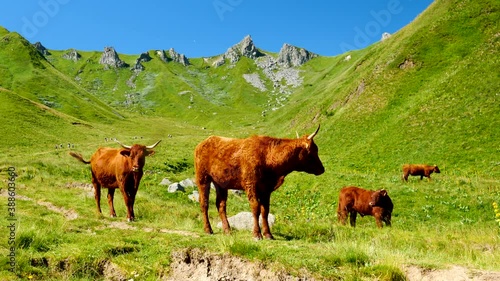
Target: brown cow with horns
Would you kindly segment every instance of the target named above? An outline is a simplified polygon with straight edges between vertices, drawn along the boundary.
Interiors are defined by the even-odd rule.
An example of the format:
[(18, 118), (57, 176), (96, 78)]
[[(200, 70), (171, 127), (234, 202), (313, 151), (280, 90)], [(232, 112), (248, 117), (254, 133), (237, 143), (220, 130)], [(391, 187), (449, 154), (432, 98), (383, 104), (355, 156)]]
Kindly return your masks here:
[(316, 175), (324, 174), (324, 168), (318, 154), (318, 148), (313, 139), (320, 129), (319, 125), (317, 130), (310, 135), (295, 139), (284, 139), (265, 136), (253, 136), (243, 139), (228, 138), (212, 135), (197, 145), (194, 155), (195, 161), (195, 174), (200, 196), (200, 205), (204, 222), (204, 231), (209, 234), (213, 233), (208, 216), (208, 204), (210, 188), (210, 183), (214, 184), (216, 191), (216, 206), (222, 222), (223, 231), (229, 234), (230, 228), (226, 213), (226, 203), (229, 189), (244, 190), (247, 195), (253, 215), (254, 224), (253, 231), (253, 237), (259, 240), (263, 238), (259, 224), (259, 216), (262, 215), (262, 228), (265, 239), (274, 239), (268, 224), (268, 218), (271, 193), (283, 184), (285, 176), (294, 171), (300, 171)]
[(125, 204), (127, 208), (127, 219), (129, 222), (134, 220), (134, 212), (133, 208), (137, 191), (143, 174), (143, 168), (145, 164), (145, 157), (154, 154), (154, 150), (152, 150), (161, 140), (150, 146), (146, 146), (137, 144), (130, 146), (125, 145), (115, 140), (119, 144), (124, 148), (118, 149), (104, 147), (97, 150), (93, 155), (90, 161), (85, 161), (81, 155), (74, 152), (70, 152), (71, 156), (86, 164), (91, 164), (92, 177), (92, 181), (94, 188), (94, 195), (96, 202), (98, 212), (102, 214), (100, 205), (101, 187), (108, 188), (108, 193), (107, 197), (110, 210), (110, 217), (116, 217), (113, 202), (115, 189), (119, 188), (124, 198)]

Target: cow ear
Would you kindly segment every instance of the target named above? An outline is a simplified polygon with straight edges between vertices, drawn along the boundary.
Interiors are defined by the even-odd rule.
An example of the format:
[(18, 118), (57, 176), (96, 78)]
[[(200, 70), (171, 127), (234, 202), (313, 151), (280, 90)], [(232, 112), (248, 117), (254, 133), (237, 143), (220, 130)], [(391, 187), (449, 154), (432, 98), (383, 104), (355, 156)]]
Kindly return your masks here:
[(146, 152), (146, 156), (150, 156), (155, 154), (155, 151), (153, 150), (147, 150)]
[(121, 155), (126, 157), (130, 157), (130, 150), (121, 150), (120, 153)]

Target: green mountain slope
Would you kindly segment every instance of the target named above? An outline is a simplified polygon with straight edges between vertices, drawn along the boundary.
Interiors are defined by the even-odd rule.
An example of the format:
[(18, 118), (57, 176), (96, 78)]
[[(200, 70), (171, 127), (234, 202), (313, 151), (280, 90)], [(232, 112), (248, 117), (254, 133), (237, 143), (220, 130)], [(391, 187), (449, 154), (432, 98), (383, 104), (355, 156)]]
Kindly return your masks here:
[(0, 86), (6, 89), (10, 90), (23, 97), (42, 104), (79, 119), (86, 121), (93, 121), (107, 123), (123, 117), (117, 111), (107, 105), (78, 85), (70, 78), (57, 70), (26, 40), (17, 33), (11, 32), (3, 35), (0, 40)]
[(289, 127), (294, 127), (298, 123), (306, 126), (313, 120), (324, 125), (322, 132), (324, 144), (336, 156), (335, 165), (385, 171), (397, 171), (402, 163), (417, 162), (436, 163), (454, 170), (460, 169), (498, 176), (498, 155), (500, 131), (500, 116), (498, 95), (500, 91), (499, 52), (500, 37), (498, 32), (500, 16), (500, 3), (496, 1), (437, 1), (413, 22), (387, 40), (373, 45), (363, 50), (351, 52), (351, 61), (344, 61), (343, 57), (318, 59), (307, 64), (304, 88), (294, 94), (288, 106), (282, 109), (276, 122), (286, 122), (290, 119)]

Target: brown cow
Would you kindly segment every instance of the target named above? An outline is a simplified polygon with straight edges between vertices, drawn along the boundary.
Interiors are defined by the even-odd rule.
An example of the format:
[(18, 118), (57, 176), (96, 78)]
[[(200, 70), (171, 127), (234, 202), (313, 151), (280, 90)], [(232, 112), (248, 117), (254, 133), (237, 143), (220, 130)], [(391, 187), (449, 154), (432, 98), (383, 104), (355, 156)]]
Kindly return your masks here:
[(222, 227), (225, 233), (230, 233), (230, 227), (226, 214), (226, 203), (229, 189), (244, 190), (247, 195), (253, 215), (254, 222), (253, 237), (259, 240), (263, 238), (259, 224), (259, 216), (262, 215), (262, 226), (264, 237), (268, 239), (273, 239), (268, 223), (268, 218), (271, 193), (283, 184), (285, 176), (294, 171), (300, 171), (316, 175), (324, 174), (324, 168), (318, 154), (318, 148), (313, 139), (319, 130), (319, 125), (317, 130), (310, 135), (295, 139), (284, 139), (265, 136), (254, 136), (243, 139), (237, 139), (215, 136), (211, 136), (197, 145), (194, 155), (196, 180), (200, 196), (200, 205), (204, 222), (204, 231), (209, 234), (213, 233), (208, 216), (208, 204), (211, 181), (216, 189), (216, 206), (222, 222)]
[(407, 182), (409, 174), (410, 175), (415, 176), (420, 176), (420, 180), (422, 180), (424, 176), (425, 177), (429, 178), (430, 181), (430, 176), (433, 172), (437, 173), (441, 173), (437, 165), (412, 164), (404, 164), (402, 168), (403, 172), (403, 180)]
[(154, 150), (152, 150), (161, 140), (150, 146), (146, 146), (137, 144), (130, 146), (125, 145), (115, 140), (124, 148), (119, 149), (109, 148), (99, 148), (93, 155), (90, 161), (85, 161), (81, 155), (70, 151), (70, 155), (76, 158), (86, 164), (91, 164), (92, 177), (92, 181), (94, 188), (94, 194), (98, 212), (102, 214), (100, 205), (101, 187), (108, 188), (108, 193), (107, 197), (111, 217), (116, 217), (113, 202), (115, 189), (119, 188), (124, 198), (125, 204), (127, 207), (127, 219), (129, 222), (134, 220), (134, 213), (133, 206), (140, 181), (143, 175), (143, 168), (145, 164), (145, 157), (154, 154)]
[(367, 190), (353, 186), (349, 186), (341, 189), (340, 193), (337, 213), (339, 222), (345, 225), (348, 212), (350, 215), (350, 225), (355, 227), (357, 214), (358, 212), (362, 217), (366, 215), (374, 216), (378, 227), (383, 228), (382, 221), (388, 226), (391, 226), (391, 216), (393, 209), (393, 205), (392, 201), (388, 195), (386, 190), (382, 189), (377, 191)]

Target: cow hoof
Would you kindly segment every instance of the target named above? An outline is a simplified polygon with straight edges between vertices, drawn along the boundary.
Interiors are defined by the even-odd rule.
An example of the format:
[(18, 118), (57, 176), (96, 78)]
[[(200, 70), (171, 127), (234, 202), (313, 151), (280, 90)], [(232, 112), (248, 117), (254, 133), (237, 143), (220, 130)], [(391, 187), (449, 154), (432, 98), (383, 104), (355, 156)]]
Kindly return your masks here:
[(274, 235), (268, 234), (264, 236), (266, 237), (265, 238), (269, 240), (274, 240), (276, 239), (272, 236)]
[(127, 222), (133, 222), (134, 220), (134, 218), (127, 218)]
[(260, 233), (253, 236), (254, 240), (258, 241), (263, 239), (262, 235)]

